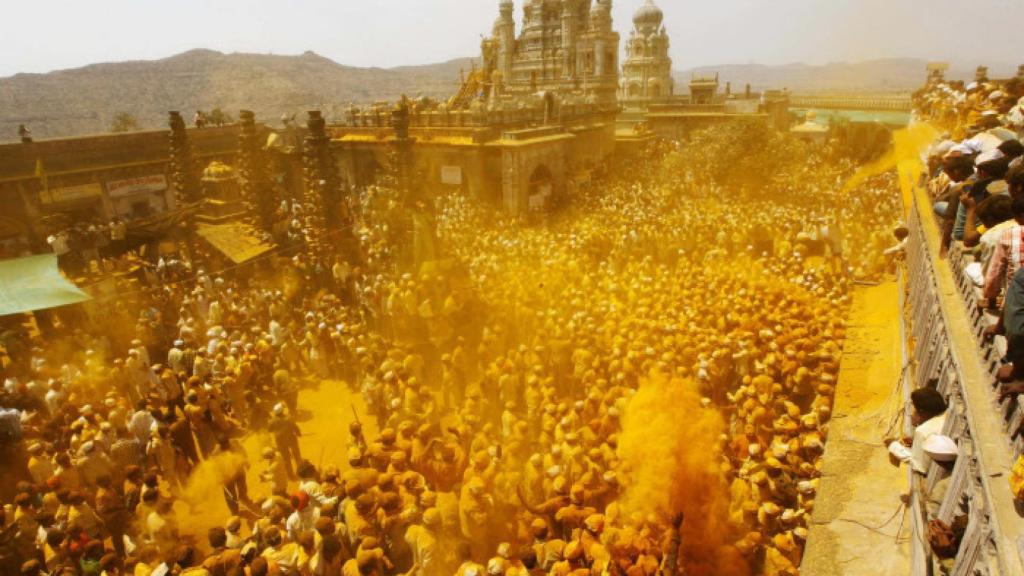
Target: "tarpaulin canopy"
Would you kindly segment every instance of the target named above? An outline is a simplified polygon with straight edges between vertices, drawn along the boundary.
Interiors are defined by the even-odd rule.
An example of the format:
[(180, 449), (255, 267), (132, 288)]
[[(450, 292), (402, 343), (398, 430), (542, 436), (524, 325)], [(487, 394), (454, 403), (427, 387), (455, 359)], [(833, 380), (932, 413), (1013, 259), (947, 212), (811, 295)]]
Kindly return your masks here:
[(240, 264), (273, 250), (273, 246), (263, 243), (254, 233), (250, 227), (239, 223), (225, 223), (227, 224), (207, 225), (201, 224), (197, 226), (197, 233), (204, 238), (213, 246), (236, 264)]
[(0, 316), (8, 315), (57, 307), (86, 301), (91, 298), (62, 275), (58, 267), (57, 256), (53, 254), (44, 254), (14, 259), (0, 260)]

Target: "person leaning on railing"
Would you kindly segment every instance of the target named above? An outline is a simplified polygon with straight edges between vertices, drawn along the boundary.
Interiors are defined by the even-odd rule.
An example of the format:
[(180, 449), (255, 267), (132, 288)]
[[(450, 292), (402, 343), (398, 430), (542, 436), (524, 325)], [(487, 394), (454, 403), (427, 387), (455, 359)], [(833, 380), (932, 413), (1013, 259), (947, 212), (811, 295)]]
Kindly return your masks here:
[(993, 253), (985, 278), (983, 293), (984, 304), (991, 309), (996, 309), (996, 301), (1004, 284), (1008, 283), (1021, 264), (1024, 257), (1024, 210), (1024, 197), (1018, 197), (1013, 202), (1011, 208), (1016, 224), (1007, 228), (1003, 233)]
[(979, 156), (977, 178), (979, 184), (984, 183), (989, 196), (980, 202), (974, 202), (973, 195), (961, 196), (961, 202), (966, 210), (962, 236), (962, 241), (966, 247), (973, 247), (980, 241), (982, 233), (977, 227), (979, 218), (987, 231), (990, 231), (993, 227), (1006, 221), (1012, 221), (1011, 216), (994, 221), (991, 217), (986, 220), (980, 210), (982, 204), (989, 204), (990, 209), (994, 206), (988, 201), (998, 201), (1003, 198), (1008, 203), (1011, 199), (1021, 195), (1021, 187), (1019, 183), (1015, 187), (1010, 181), (1010, 166), (1016, 164), (1019, 173), (1021, 155), (1024, 154), (1024, 148), (1019, 141), (1010, 140), (1003, 143), (996, 151), (999, 157), (987, 162)]
[(959, 449), (954, 439), (941, 434), (933, 434), (924, 442), (924, 450), (930, 461), (935, 463), (940, 470), (929, 490), (929, 483), (924, 476), (918, 477), (918, 483), (915, 488), (919, 493), (925, 508), (927, 521), (927, 539), (933, 553), (947, 569), (952, 568), (952, 563), (958, 553), (966, 528), (968, 518), (965, 514), (949, 518), (948, 522), (940, 517), (939, 513), (946, 498), (956, 461), (959, 455)]
[[(1004, 239), (1004, 234), (1010, 229), (1018, 225), (1013, 213), (1013, 200), (1024, 196), (1024, 165), (1018, 157), (1011, 165), (1006, 175), (1007, 195), (994, 195), (978, 205), (973, 214), (970, 205), (968, 209), (968, 223), (964, 238), (964, 246), (971, 247), (980, 244), (980, 252), (976, 252), (976, 264), (969, 265), (965, 271), (978, 286), (984, 287), (997, 248)], [(980, 306), (984, 308), (996, 309), (996, 300), (983, 296)], [(988, 338), (1002, 333), (1001, 322), (985, 331)], [(978, 230), (972, 230), (976, 220), (980, 220), (986, 230), (980, 234)], [(1001, 283), (1002, 279), (994, 278)], [(997, 287), (991, 288), (997, 292)]]
[(886, 438), (885, 443), (889, 449), (891, 463), (898, 466), (901, 462), (909, 464), (916, 473), (923, 475), (928, 473), (929, 460), (924, 448), (926, 440), (932, 435), (941, 433), (945, 424), (947, 405), (946, 401), (938, 391), (930, 387), (924, 387), (913, 391), (911, 395), (911, 402), (913, 409), (911, 420), (915, 428), (912, 438)]
[(944, 258), (952, 241), (960, 200), (965, 191), (965, 183), (974, 173), (974, 166), (972, 157), (959, 150), (954, 149), (943, 158), (943, 172), (949, 181), (944, 191), (940, 192), (938, 199), (934, 206), (935, 213), (942, 219), (942, 242), (940, 256)]
[(1007, 342), (1006, 363), (996, 375), (1000, 382), (1014, 382), (1003, 386), (1000, 397), (1001, 400), (1009, 396), (1016, 396), (1024, 391), (1024, 382), (1015, 382), (1024, 376), (1024, 268), (1018, 268), (1007, 287), (1001, 323)]
[(996, 148), (978, 155), (974, 160), (975, 166), (974, 174), (965, 182), (961, 193), (959, 205), (956, 213), (952, 238), (961, 241), (965, 239), (967, 211), (971, 205), (975, 205), (994, 195), (1006, 193), (1006, 185), (1003, 179), (1011, 159)]
[(1012, 199), (1009, 195), (1000, 194), (991, 196), (976, 205), (972, 200), (966, 203), (967, 212), (963, 243), (966, 248), (982, 247), (979, 261), (987, 261), (991, 254), (984, 254), (986, 249), (993, 250), (997, 244), (1004, 230), (1015, 224), (1012, 213)]

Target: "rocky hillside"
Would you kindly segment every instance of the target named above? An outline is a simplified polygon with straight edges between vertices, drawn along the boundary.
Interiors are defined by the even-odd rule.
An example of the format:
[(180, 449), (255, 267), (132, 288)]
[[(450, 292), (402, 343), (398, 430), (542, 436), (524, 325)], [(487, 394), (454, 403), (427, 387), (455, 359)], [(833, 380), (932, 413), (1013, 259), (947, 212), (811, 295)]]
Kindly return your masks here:
[(0, 141), (16, 140), (18, 124), (26, 123), (37, 139), (108, 131), (115, 116), (123, 112), (133, 115), (141, 128), (163, 128), (168, 110), (182, 110), (189, 120), (197, 109), (208, 111), (217, 107), (234, 116), (242, 108), (255, 110), (258, 120), (275, 123), (282, 113), (301, 113), (309, 109), (322, 109), (328, 117), (339, 115), (350, 102), (361, 103), (397, 98), (403, 94), (442, 97), (455, 93), (461, 68), (469, 69), (471, 58), (431, 65), (388, 69), (347, 67), (311, 52), (296, 57), (255, 54), (226, 54), (209, 50), (194, 50), (165, 59), (101, 64), (43, 74), (22, 74), (0, 79)]
[[(165, 127), (167, 110), (181, 110), (190, 121), (195, 111), (219, 108), (233, 116), (242, 108), (254, 109), (260, 121), (276, 124), (283, 113), (300, 114), (309, 109), (322, 109), (329, 119), (339, 119), (349, 103), (363, 104), (379, 100), (393, 100), (403, 94), (446, 98), (457, 90), (460, 69), (469, 69), (472, 59), (465, 58), (439, 64), (382, 69), (345, 66), (311, 52), (296, 56), (234, 53), (230, 54), (198, 49), (160, 60), (98, 64), (43, 74), (22, 74), (0, 79), (0, 142), (16, 140), (18, 124), (26, 123), (38, 139), (109, 131), (116, 115), (130, 113), (140, 129)], [(916, 90), (924, 80), (926, 62), (918, 59), (892, 59), (853, 63), (837, 63), (818, 66), (799, 64), (780, 66), (744, 65), (710, 66), (676, 72), (678, 94), (686, 94), (691, 73), (719, 72), (722, 86), (731, 81), (734, 92), (741, 92), (748, 81), (755, 90), (787, 87), (794, 92), (847, 91), (887, 92)], [(951, 72), (950, 77), (970, 77), (974, 71), (960, 68)], [(993, 75), (1010, 74), (1011, 70), (992, 70)]]

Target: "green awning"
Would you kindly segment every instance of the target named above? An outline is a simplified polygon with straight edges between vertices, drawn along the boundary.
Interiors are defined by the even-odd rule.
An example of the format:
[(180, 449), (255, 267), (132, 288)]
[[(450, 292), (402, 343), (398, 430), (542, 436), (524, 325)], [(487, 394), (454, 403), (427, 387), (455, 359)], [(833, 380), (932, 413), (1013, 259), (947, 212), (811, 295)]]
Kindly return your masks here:
[(0, 260), (0, 316), (15, 314), (79, 303), (89, 300), (89, 296), (64, 277), (58, 267), (57, 256), (53, 254), (44, 254), (14, 259)]

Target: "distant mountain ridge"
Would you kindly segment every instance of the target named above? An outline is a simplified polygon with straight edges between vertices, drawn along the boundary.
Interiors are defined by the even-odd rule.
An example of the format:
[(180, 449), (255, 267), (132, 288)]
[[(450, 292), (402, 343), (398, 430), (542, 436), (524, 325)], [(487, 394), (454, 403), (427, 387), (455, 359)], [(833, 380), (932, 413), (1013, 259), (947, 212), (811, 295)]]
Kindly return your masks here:
[[(755, 91), (786, 88), (795, 93), (839, 92), (909, 92), (919, 88), (925, 83), (927, 60), (911, 58), (890, 58), (851, 63), (844, 62), (813, 65), (798, 63), (772, 66), (755, 64), (706, 66), (673, 71), (677, 93), (685, 93), (692, 74), (705, 74), (718, 72), (720, 84), (724, 87), (727, 82), (731, 82), (733, 93), (742, 92), (748, 82)], [(971, 79), (976, 69), (960, 65), (951, 67), (947, 74), (948, 79)], [(1003, 64), (990, 67), (990, 77), (1008, 77), (1016, 74), (1016, 68)]]
[(168, 110), (181, 110), (189, 121), (197, 109), (208, 111), (217, 107), (234, 116), (241, 109), (252, 109), (261, 122), (276, 123), (283, 113), (304, 115), (304, 110), (321, 109), (329, 118), (339, 116), (349, 104), (398, 99), (402, 94), (446, 97), (455, 92), (460, 81), (459, 70), (470, 68), (470, 57), (436, 64), (388, 69), (344, 66), (310, 51), (297, 56), (236, 53), (226, 54), (211, 50), (197, 49), (159, 60), (95, 64), (79, 68), (40, 74), (20, 74), (0, 79), (0, 141), (16, 140), (18, 124), (27, 124), (36, 139), (107, 132), (114, 117), (122, 111), (135, 116), (141, 129), (166, 127)]
[[(197, 49), (159, 60), (95, 64), (43, 74), (20, 74), (0, 79), (0, 141), (16, 141), (18, 124), (27, 124), (37, 139), (107, 132), (115, 116), (122, 111), (133, 115), (142, 129), (164, 128), (168, 110), (181, 110), (189, 121), (196, 110), (219, 108), (234, 116), (240, 108), (255, 110), (259, 121), (276, 125), (282, 113), (302, 115), (308, 109), (321, 109), (330, 120), (340, 119), (349, 103), (364, 104), (379, 100), (394, 100), (403, 94), (445, 98), (457, 91), (461, 70), (468, 70), (475, 59), (462, 58), (436, 64), (385, 69), (346, 66), (312, 52), (296, 55), (225, 53), (204, 49)], [(836, 63), (819, 66), (796, 64), (780, 66), (746, 65), (707, 66), (675, 72), (678, 94), (685, 94), (691, 73), (719, 72), (722, 88), (731, 81), (733, 93), (742, 92), (746, 82), (755, 90), (786, 87), (795, 92), (842, 91), (910, 91), (924, 82), (926, 61), (917, 59), (891, 59), (854, 63)], [(960, 70), (950, 76), (970, 77), (974, 71)]]

